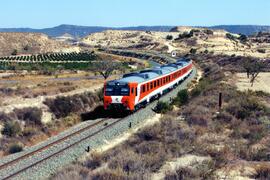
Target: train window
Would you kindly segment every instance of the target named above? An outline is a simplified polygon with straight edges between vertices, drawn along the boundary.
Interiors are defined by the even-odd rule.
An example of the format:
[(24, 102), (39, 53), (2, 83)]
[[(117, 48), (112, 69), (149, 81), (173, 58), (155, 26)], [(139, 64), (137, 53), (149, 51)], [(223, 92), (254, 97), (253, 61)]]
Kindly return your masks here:
[(131, 94), (134, 94), (134, 88), (131, 89)]
[(142, 93), (146, 92), (145, 91), (145, 85), (143, 85), (142, 88)]
[(166, 82), (165, 76), (163, 79), (163, 84), (167, 83)]
[(149, 91), (149, 83), (147, 83), (147, 91)]
[(138, 95), (137, 92), (137, 86), (135, 90), (136, 96)]
[(156, 81), (154, 81), (154, 89), (156, 86)]
[(150, 85), (150, 89), (153, 89), (153, 82), (151, 82)]
[(170, 75), (168, 78), (168, 81), (172, 80), (171, 79)]
[(157, 86), (160, 86), (160, 80), (158, 78), (157, 82)]

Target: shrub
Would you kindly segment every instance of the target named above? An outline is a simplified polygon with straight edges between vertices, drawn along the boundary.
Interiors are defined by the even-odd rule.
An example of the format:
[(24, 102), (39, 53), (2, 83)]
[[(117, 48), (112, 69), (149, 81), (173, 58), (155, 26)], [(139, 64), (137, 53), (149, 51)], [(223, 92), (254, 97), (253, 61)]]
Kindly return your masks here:
[(207, 49), (203, 52), (206, 54), (210, 53), (209, 52)]
[(243, 94), (242, 96), (232, 100), (229, 103), (226, 110), (237, 118), (241, 119), (245, 119), (252, 116), (252, 114), (254, 118), (255, 117), (259, 114), (255, 114), (258, 112), (263, 111), (264, 107), (259, 104), (256, 99), (245, 97)]
[(194, 125), (207, 126), (209, 121), (212, 119), (212, 115), (209, 109), (201, 105), (197, 105), (191, 105), (187, 108), (185, 109), (184, 113), (186, 116), (187, 123), (190, 125)]
[(172, 40), (173, 38), (173, 36), (171, 35), (167, 35), (166, 38), (168, 40)]
[(42, 123), (42, 110), (38, 108), (34, 107), (35, 108), (29, 107), (31, 108), (15, 109), (14, 111), (17, 116), (18, 119), (21, 120), (25, 121), (30, 124), (39, 125), (43, 124)]
[(108, 164), (108, 167), (112, 169), (116, 169), (120, 168), (121, 169), (125, 172), (139, 172), (143, 170), (144, 168), (144, 163), (145, 163), (142, 158), (139, 154), (135, 153), (131, 150), (126, 150), (121, 153), (119, 153), (115, 156), (111, 158)]
[(4, 128), (2, 130), (2, 134), (12, 137), (14, 137), (20, 134), (22, 130), (19, 123), (16, 121), (7, 121), (6, 123), (5, 121)]
[(62, 170), (62, 171), (58, 173), (53, 177), (50, 179), (57, 180), (79, 180), (88, 179), (88, 175), (89, 171), (88, 169), (80, 165), (74, 165), (70, 166)]
[(136, 134), (136, 135), (139, 139), (139, 142), (136, 143), (138, 143), (142, 141), (151, 141), (160, 139), (160, 137), (162, 134), (161, 129), (162, 131), (162, 128), (160, 124), (155, 125), (154, 127), (150, 127), (146, 128), (142, 131)]
[[(94, 180), (123, 180), (128, 179), (127, 175), (123, 171), (119, 170), (103, 169), (103, 170), (96, 172), (92, 173), (89, 175), (89, 179)], [(142, 178), (138, 178), (136, 179), (140, 179)]]
[(155, 111), (156, 113), (160, 113), (165, 114), (167, 112), (172, 110), (172, 107), (168, 102), (158, 101), (157, 106), (156, 104)]
[(164, 179), (167, 180), (173, 180), (180, 179), (178, 180), (193, 179), (200, 179), (199, 174), (194, 170), (190, 168), (186, 167), (181, 167), (174, 172), (166, 173), (166, 175)]
[(211, 30), (209, 29), (205, 29), (207, 30), (204, 30), (204, 34), (205, 33), (209, 35), (213, 35), (215, 33)]
[(9, 116), (12, 116), (9, 114), (5, 114), (7, 113), (0, 112), (0, 121), (10, 121), (13, 119)]
[(239, 39), (241, 43), (246, 43), (248, 40), (247, 36), (243, 34), (240, 34), (240, 37), (237, 39)]
[(266, 165), (258, 165), (256, 169), (257, 174), (253, 177), (251, 178), (265, 180), (270, 179), (270, 169), (269, 165), (265, 164)]
[(38, 128), (29, 126), (27, 127), (25, 127), (22, 133), (22, 136), (25, 137), (29, 138), (33, 136), (39, 132)]
[(191, 48), (190, 51), (191, 54), (196, 54), (197, 50), (198, 49)]
[(216, 118), (219, 122), (222, 121), (220, 122), (230, 123), (233, 119), (234, 117), (230, 114), (227, 112), (223, 112), (225, 111), (221, 112), (218, 114), (217, 114)]
[(53, 114), (58, 118), (66, 117), (72, 113), (79, 113), (86, 110), (90, 110), (90, 109), (95, 107), (100, 101), (99, 97), (95, 94), (91, 93), (83, 93), (83, 94), (65, 97), (64, 96), (60, 96), (54, 99), (46, 99), (44, 103), (48, 106)]
[(93, 153), (92, 155), (91, 153), (91, 157), (84, 163), (84, 166), (90, 169), (94, 169), (98, 168), (101, 164), (102, 163), (102, 159), (101, 155)]
[(257, 51), (260, 53), (266, 53), (266, 50), (264, 49), (258, 49)]
[(189, 95), (187, 89), (182, 89), (184, 90), (180, 90), (177, 94), (177, 96), (174, 100), (174, 103), (180, 106), (181, 105), (185, 104), (187, 103), (189, 99)]
[(24, 149), (23, 148), (22, 144), (18, 143), (13, 143), (15, 144), (10, 145), (8, 152), (11, 154), (18, 153), (16, 152), (20, 152)]

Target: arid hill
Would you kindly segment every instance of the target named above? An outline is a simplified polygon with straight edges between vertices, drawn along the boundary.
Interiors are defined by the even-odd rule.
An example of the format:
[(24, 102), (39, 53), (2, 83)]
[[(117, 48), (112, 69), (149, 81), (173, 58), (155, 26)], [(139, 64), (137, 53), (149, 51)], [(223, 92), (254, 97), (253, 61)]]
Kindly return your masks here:
[(248, 37), (236, 34), (232, 34), (224, 30), (216, 30), (204, 28), (182, 27), (174, 27), (170, 32), (134, 31), (128, 31), (110, 30), (92, 34), (82, 39), (82, 43), (95, 47), (114, 48), (121, 48), (149, 50), (154, 50), (166, 52), (170, 52), (174, 50), (182, 54), (188, 53), (192, 50), (196, 53), (212, 53), (216, 54), (250, 56), (261, 58), (270, 58), (270, 44), (266, 42), (258, 43), (254, 43), (254, 41)]
[(39, 33), (12, 33), (6, 32), (8, 33), (0, 33), (0, 56), (6, 56), (20, 54), (32, 54), (50, 52), (59, 52), (64, 51), (62, 52), (76, 51), (76, 47), (75, 49), (64, 43), (58, 42), (52, 39), (51, 39), (46, 35)]

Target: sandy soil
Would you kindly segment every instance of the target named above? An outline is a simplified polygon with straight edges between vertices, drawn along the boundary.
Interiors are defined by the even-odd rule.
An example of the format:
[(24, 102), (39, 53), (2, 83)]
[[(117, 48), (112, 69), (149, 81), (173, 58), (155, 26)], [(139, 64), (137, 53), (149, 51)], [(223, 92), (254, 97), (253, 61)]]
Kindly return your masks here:
[(154, 180), (161, 180), (165, 178), (166, 173), (175, 171), (181, 167), (186, 168), (194, 168), (197, 166), (206, 162), (210, 162), (211, 160), (211, 158), (210, 157), (206, 157), (193, 155), (188, 154), (181, 157), (168, 162), (164, 165), (161, 168), (158, 173), (153, 174), (151, 179)]
[(245, 90), (262, 91), (269, 93), (270, 93), (270, 73), (260, 73), (256, 79), (252, 88), (249, 79), (247, 77), (246, 73), (237, 73), (235, 79), (236, 77), (236, 86), (237, 86), (239, 90), (243, 91)]

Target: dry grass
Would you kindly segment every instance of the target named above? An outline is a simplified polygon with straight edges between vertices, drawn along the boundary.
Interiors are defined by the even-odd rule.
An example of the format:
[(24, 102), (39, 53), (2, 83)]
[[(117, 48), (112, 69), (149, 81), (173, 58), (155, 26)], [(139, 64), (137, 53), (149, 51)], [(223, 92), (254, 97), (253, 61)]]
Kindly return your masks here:
[(237, 73), (235, 78), (236, 80), (236, 85), (239, 90), (244, 91), (248, 90), (259, 91), (263, 91), (269, 93), (270, 93), (270, 73), (266, 72), (264, 73), (260, 73), (256, 79), (253, 86), (251, 87), (250, 79), (247, 78), (246, 73)]

